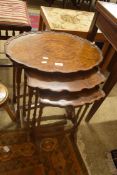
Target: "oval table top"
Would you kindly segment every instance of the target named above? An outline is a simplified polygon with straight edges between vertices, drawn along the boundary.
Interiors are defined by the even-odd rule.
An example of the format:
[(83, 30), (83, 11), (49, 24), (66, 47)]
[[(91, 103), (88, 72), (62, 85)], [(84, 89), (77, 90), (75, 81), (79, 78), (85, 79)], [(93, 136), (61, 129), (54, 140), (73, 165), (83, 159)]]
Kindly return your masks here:
[(102, 56), (101, 52), (98, 47), (93, 44), (90, 42), (77, 36), (65, 33), (47, 31), (45, 32), (34, 32), (36, 33), (31, 32), (19, 35), (20, 36), (13, 37), (8, 40), (5, 46), (5, 52), (8, 57), (14, 62), (30, 68), (32, 68), (40, 71), (51, 72), (72, 73), (72, 72), (83, 71), (91, 69), (97, 65), (102, 61)]

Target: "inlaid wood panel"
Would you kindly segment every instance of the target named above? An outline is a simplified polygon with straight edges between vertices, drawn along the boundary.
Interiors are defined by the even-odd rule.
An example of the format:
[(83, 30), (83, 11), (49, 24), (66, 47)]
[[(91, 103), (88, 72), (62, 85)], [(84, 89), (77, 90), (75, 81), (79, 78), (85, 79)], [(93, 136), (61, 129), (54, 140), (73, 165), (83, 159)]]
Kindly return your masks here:
[(28, 67), (39, 70), (47, 72), (58, 72), (67, 73), (79, 71), (84, 70), (88, 70), (99, 64), (102, 60), (102, 54), (98, 47), (95, 46), (95, 45), (88, 41), (77, 36), (65, 33), (49, 32), (40, 32), (36, 33), (30, 33), (21, 35), (8, 40), (5, 47), (6, 52), (8, 57), (13, 61)]

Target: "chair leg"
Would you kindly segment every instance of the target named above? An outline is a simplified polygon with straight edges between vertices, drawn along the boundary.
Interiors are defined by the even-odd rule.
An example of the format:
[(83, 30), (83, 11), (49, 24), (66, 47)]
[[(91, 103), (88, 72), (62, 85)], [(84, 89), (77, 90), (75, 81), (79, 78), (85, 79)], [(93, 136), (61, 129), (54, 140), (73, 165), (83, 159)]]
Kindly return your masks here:
[(4, 109), (6, 110), (10, 117), (13, 122), (17, 121), (16, 120), (16, 117), (13, 111), (12, 111), (7, 103), (7, 101), (3, 106)]

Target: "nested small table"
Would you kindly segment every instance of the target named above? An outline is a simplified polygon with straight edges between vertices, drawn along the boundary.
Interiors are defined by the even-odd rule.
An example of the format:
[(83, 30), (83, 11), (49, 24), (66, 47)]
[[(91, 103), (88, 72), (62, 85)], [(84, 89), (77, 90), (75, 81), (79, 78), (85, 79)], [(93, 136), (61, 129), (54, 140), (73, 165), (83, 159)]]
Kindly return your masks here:
[[(20, 70), (24, 67), (25, 73), (26, 81), (25, 81), (29, 88), (29, 101), (26, 107), (24, 102), (24, 112), (28, 105), (28, 113), (26, 119), (30, 126), (30, 113), (32, 101), (32, 97), (34, 96), (35, 100), (34, 108), (38, 108), (37, 107), (39, 103), (40, 110), (38, 115), (38, 119), (36, 119), (36, 109), (34, 111), (32, 122), (32, 124), (40, 125), (41, 120), (43, 120), (42, 114), (44, 106), (55, 106), (65, 108), (67, 113), (64, 119), (68, 119), (72, 121), (74, 131), (77, 127), (87, 109), (89, 104), (105, 96), (103, 92), (99, 87), (99, 83), (100, 85), (104, 80), (104, 76), (99, 72), (98, 66), (102, 60), (102, 56), (101, 52), (98, 47), (86, 40), (76, 36), (69, 34), (65, 33), (49, 32), (40, 32), (36, 33), (26, 33), (10, 39), (8, 41), (6, 44), (5, 49), (7, 55), (14, 63)], [(20, 94), (20, 84), (19, 80), (21, 76), (21, 71), (19, 71), (20, 73), (17, 78), (18, 90), (18, 97)], [(79, 113), (83, 105), (86, 105), (83, 113), (79, 120)], [(24, 96), (26, 96), (26, 85), (24, 85)], [(19, 112), (19, 102), (20, 98), (17, 99), (18, 107), (18, 114)], [(75, 108), (79, 107), (76, 115), (75, 113)], [(59, 128), (61, 132), (60, 123), (59, 123)], [(25, 115), (26, 118), (26, 113), (22, 113)], [(25, 97), (23, 101), (26, 101)]]

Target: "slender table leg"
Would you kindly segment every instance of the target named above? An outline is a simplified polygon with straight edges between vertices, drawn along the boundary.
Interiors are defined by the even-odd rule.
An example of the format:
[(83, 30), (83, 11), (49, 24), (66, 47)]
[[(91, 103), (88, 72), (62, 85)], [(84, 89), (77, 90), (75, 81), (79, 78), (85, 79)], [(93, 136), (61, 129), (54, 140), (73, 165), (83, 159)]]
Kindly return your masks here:
[(40, 16), (39, 29), (39, 31), (45, 31), (46, 27), (46, 26), (41, 15)]
[(14, 64), (13, 67), (13, 103), (16, 103), (16, 69)]
[(25, 118), (26, 114), (26, 100), (27, 86), (27, 79), (24, 71), (24, 84), (23, 97), (23, 118)]
[(105, 43), (104, 41), (104, 44), (102, 48), (103, 57), (105, 57), (107, 53), (109, 48), (110, 48), (110, 44), (107, 40)]
[[(43, 19), (40, 13), (39, 28), (38, 29), (39, 31), (42, 31), (42, 28), (43, 28)], [(40, 12), (41, 13), (41, 12)]]
[(92, 22), (87, 36), (87, 39), (91, 41), (94, 41), (96, 34), (98, 29), (96, 25), (96, 21), (98, 16), (98, 12), (95, 13), (95, 14)]
[(105, 69), (106, 71), (115, 53), (115, 49), (114, 51), (113, 47), (111, 47), (108, 52), (108, 53), (105, 58), (103, 64), (101, 65), (101, 69), (104, 73)]
[[(106, 95), (105, 98), (102, 99), (94, 103), (87, 116), (86, 117), (85, 121), (88, 122), (92, 117), (98, 109), (107, 96), (110, 92), (112, 88), (113, 88), (117, 81), (117, 62), (116, 62), (113, 67), (110, 74), (103, 87), (103, 89)], [(117, 51), (114, 56), (115, 56), (116, 59), (117, 57)]]
[(22, 68), (21, 67), (17, 67), (16, 70), (17, 71), (16, 76), (17, 92), (17, 116), (16, 116), (19, 121), (20, 117), (20, 90), (21, 78)]

